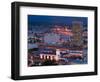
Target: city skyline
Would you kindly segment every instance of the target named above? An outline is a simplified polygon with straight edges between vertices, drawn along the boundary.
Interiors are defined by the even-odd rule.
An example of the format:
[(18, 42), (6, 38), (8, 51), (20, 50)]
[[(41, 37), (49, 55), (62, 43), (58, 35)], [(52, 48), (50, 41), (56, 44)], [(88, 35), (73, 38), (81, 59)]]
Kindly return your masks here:
[[(87, 31), (88, 33), (87, 26), (88, 18), (86, 17), (81, 17), (59, 16), (51, 16), (33, 15), (28, 15), (28, 49), (28, 65), (29, 67), (34, 66), (39, 66), (56, 65), (65, 65), (82, 64), (87, 64), (87, 47)], [(83, 28), (86, 28), (84, 31)]]

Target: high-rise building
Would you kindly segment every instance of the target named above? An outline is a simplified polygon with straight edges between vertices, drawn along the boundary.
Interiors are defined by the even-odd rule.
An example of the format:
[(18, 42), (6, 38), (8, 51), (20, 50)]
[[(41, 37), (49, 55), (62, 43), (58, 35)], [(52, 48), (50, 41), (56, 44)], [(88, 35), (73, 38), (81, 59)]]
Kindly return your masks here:
[(83, 23), (78, 21), (74, 21), (73, 23), (72, 21), (72, 27), (73, 37), (72, 44), (76, 46), (82, 46), (83, 42), (82, 37), (82, 33)]

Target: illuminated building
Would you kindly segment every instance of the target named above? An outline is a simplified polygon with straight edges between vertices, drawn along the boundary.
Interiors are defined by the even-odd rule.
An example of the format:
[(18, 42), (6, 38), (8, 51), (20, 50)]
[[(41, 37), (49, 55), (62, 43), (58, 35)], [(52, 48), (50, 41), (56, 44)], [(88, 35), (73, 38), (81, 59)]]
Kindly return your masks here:
[(82, 46), (83, 41), (82, 38), (82, 29), (83, 27), (82, 22), (74, 21), (72, 24), (73, 39), (72, 44), (78, 46)]
[(48, 50), (44, 52), (43, 51), (40, 55), (40, 58), (44, 60), (54, 60), (58, 61), (60, 58), (60, 50), (58, 49), (57, 48), (55, 52), (50, 50)]

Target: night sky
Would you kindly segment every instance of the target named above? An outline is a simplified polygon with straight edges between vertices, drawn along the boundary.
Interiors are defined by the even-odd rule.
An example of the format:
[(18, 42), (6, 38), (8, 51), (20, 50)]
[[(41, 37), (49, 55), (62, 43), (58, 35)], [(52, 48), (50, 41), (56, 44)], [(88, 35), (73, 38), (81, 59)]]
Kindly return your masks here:
[(36, 24), (41, 23), (47, 24), (45, 23), (50, 24), (68, 24), (68, 25), (72, 24), (73, 21), (78, 21), (83, 22), (84, 25), (87, 25), (88, 19), (87, 17), (77, 17), (63, 16), (54, 16), (40, 15), (28, 15), (28, 24), (33, 24), (38, 23)]

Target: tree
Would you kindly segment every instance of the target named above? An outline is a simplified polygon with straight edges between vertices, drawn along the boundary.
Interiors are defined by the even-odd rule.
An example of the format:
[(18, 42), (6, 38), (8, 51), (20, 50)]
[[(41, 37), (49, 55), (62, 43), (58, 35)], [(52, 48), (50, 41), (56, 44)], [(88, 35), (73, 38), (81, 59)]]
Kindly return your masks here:
[(44, 65), (57, 65), (57, 63), (53, 60), (46, 60), (41, 64)]

